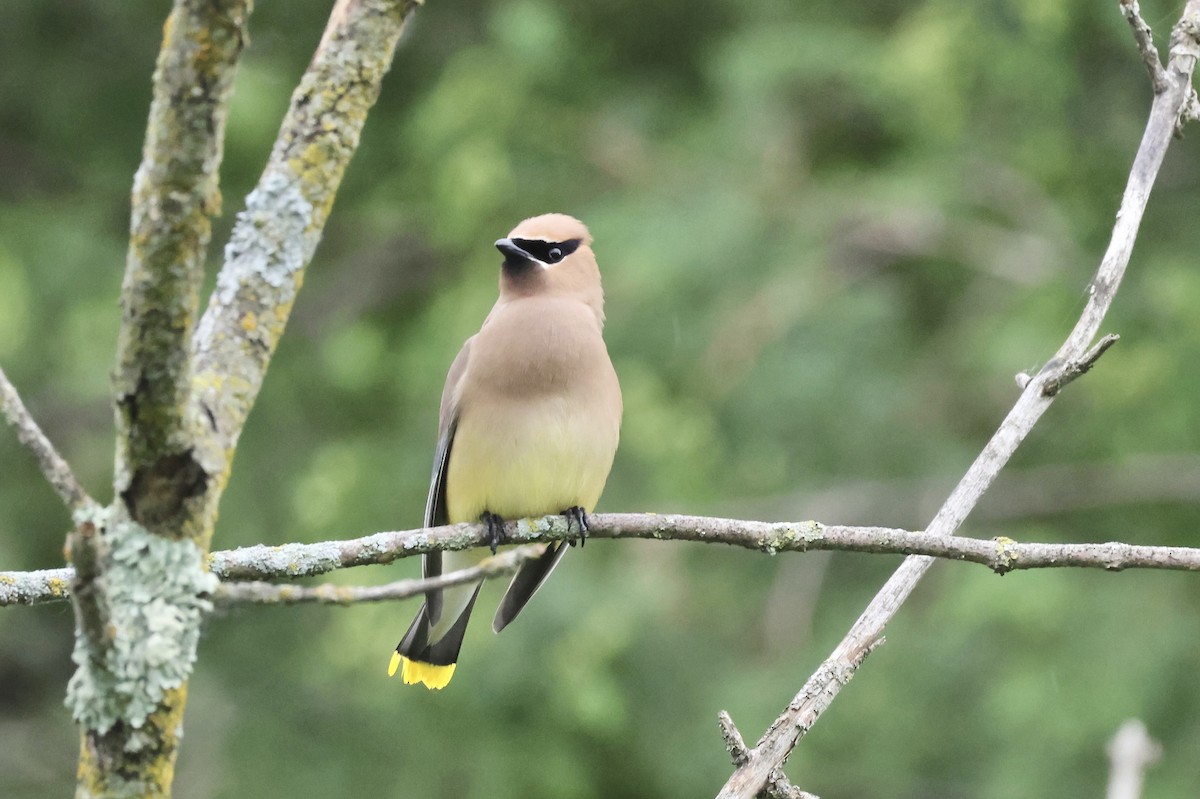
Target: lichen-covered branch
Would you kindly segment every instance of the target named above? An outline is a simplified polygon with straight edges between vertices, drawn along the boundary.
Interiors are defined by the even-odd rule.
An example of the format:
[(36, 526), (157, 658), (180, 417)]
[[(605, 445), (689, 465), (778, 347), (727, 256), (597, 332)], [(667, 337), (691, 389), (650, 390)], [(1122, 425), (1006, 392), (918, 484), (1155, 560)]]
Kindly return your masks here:
[(32, 605), (69, 600), (71, 596), (70, 585), (76, 573), (72, 567), (21, 572), (17, 571), (0, 572), (0, 606), (17, 605)]
[(0, 368), (0, 412), (14, 429), (20, 442), (33, 453), (43, 474), (70, 511), (74, 513), (96, 505), (79, 483), (68, 465), (34, 420), (4, 372)]
[[(1134, 160), (1108, 248), (1088, 289), (1088, 300), (1078, 322), (1055, 355), (1025, 387), (1019, 400), (926, 529), (929, 534), (946, 536), (954, 534), (1053, 400), (1072, 372), (1082, 374), (1081, 365), (1104, 350), (1091, 348), (1127, 267), (1149, 195), (1168, 146), (1193, 94), (1191, 79), (1200, 51), (1200, 0), (1190, 0), (1172, 34), (1172, 47), (1163, 85), (1154, 85), (1155, 95), (1146, 129)], [(744, 765), (738, 767), (718, 795), (719, 799), (746, 799), (756, 796), (853, 674), (870, 648), (881, 639), (883, 629), (914, 589), (935, 559), (925, 555), (908, 558), (877, 594), (841, 642), (759, 740)]]
[(340, 605), (349, 605), (367, 602), (396, 601), (424, 595), (428, 591), (512, 574), (525, 562), (535, 559), (546, 551), (546, 544), (534, 544), (505, 551), (490, 557), (471, 567), (450, 572), (432, 578), (400, 580), (377, 586), (342, 586), (327, 584), (316, 586), (304, 586), (268, 583), (259, 581), (222, 583), (215, 594), (216, 601), (226, 603), (283, 604), (314, 603)]
[[(1008, 538), (980, 539), (887, 528), (826, 525), (814, 521), (778, 523), (691, 516), (647, 514), (594, 514), (589, 517), (589, 538), (673, 540), (729, 545), (769, 553), (816, 551), (835, 551), (901, 555), (919, 555), (981, 564), (1000, 575), (1019, 570), (1047, 568), (1150, 569), (1200, 571), (1200, 548), (1132, 545), (1118, 542), (1086, 544), (1022, 543)], [(432, 551), (458, 550), (489, 545), (487, 534), (479, 523), (381, 533), (348, 540), (274, 546), (260, 545), (211, 553), (207, 567), (228, 586), (240, 581), (273, 580), (315, 576), (342, 568), (386, 563)], [(26, 572), (0, 572), (0, 606), (38, 604), (66, 600), (75, 571), (69, 568)], [(538, 544), (574, 539), (575, 534), (560, 515), (507, 523), (512, 542)], [(231, 600), (261, 601), (232, 587), (220, 595)], [(317, 596), (294, 601), (327, 601)], [(373, 601), (404, 597), (379, 595)]]
[[(1097, 568), (1113, 571), (1136, 568), (1200, 571), (1200, 548), (1139, 546), (1122, 543), (1072, 544), (1020, 543), (1008, 538), (986, 539), (947, 536), (887, 528), (826, 525), (813, 521), (779, 523), (678, 515), (640, 514), (594, 514), (589, 517), (589, 539), (619, 539), (634, 538), (723, 544), (772, 554), (784, 552), (835, 551), (906, 555), (917, 554), (981, 564), (1000, 574), (1023, 569), (1070, 567)], [(463, 524), (443, 527), (379, 533), (355, 539), (308, 544), (260, 545), (211, 554), (209, 568), (223, 580), (273, 579), (316, 575), (340, 568), (389, 563), (397, 559), (434, 551), (458, 550), (489, 545), (483, 525)], [(545, 543), (573, 539), (576, 535), (561, 516), (510, 521), (505, 528), (512, 543)]]
[(131, 201), (130, 241), (121, 298), (123, 318), (119, 335), (114, 390), (118, 435), (115, 487), (133, 519), (159, 534), (175, 535), (185, 511), (183, 503), (201, 478), (188, 459), (189, 345), (198, 308), (206, 254), (211, 234), (211, 218), (220, 212), (221, 202), (218, 181), (228, 104), (239, 57), (246, 43), (251, 0), (177, 0), (164, 28), (164, 37), (154, 73), (153, 93), (141, 163), (135, 175)]
[(192, 667), (201, 619), (211, 606), (201, 595), (217, 583), (203, 568), (203, 550), (181, 533), (190, 510), (186, 502), (204, 486), (188, 445), (190, 373), (189, 350), (213, 216), (220, 211), (218, 180), (228, 102), (236, 66), (246, 40), (250, 0), (176, 0), (166, 24), (154, 75), (152, 99), (141, 164), (135, 176), (131, 202), (130, 241), (121, 297), (123, 315), (113, 380), (117, 435), (113, 506), (76, 514), (76, 528), (67, 539), (67, 554), (76, 568), (71, 583), (76, 622), (74, 661), (77, 667), (68, 687), (67, 703), (82, 731), (76, 797), (169, 797), (186, 690), (184, 683)]
[(345, 170), (358, 143), (367, 114), (377, 98), (407, 16), (417, 6), (416, 0), (338, 0), (315, 56), (296, 90), (264, 172), (240, 213), (225, 252), (225, 261), (207, 308), (192, 341), (194, 412), (201, 423), (193, 432), (194, 454), (208, 480), (202, 504), (189, 523), (197, 540), (208, 541), (238, 438), (259, 390), (324, 227)]
[(130, 247), (122, 298), (124, 311), (115, 381), (118, 433), (114, 505), (87, 518), (70, 537), (77, 624), (76, 671), (67, 701), (84, 730), (77, 797), (167, 797), (200, 623), (218, 579), (204, 568), (204, 560), (239, 433), (252, 405), (371, 105), (376, 98), (413, 0), (338, 0), (319, 48), (296, 93), (265, 172), (235, 226), (213, 297), (202, 320), (195, 325), (210, 216), (220, 208), (217, 175), (233, 69), (245, 42), (250, 0), (178, 0), (164, 31), (143, 162), (135, 179)]
[(78, 570), (71, 588), (76, 597), (77, 632), (72, 658), (78, 668), (68, 684), (67, 705), (83, 730), (78, 797), (168, 796), (188, 674), (192, 668), (203, 618), (212, 608), (210, 597), (220, 581), (204, 567), (204, 553), (193, 541), (156, 535), (125, 516), (118, 507), (109, 507), (84, 520), (68, 542)]

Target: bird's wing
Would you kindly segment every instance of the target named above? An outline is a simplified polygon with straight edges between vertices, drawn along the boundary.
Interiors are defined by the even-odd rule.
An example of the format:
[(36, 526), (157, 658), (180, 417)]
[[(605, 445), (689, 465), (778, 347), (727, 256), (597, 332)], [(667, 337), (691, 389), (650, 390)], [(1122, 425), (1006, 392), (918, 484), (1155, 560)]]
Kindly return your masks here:
[[(430, 484), (424, 518), (425, 528), (449, 524), (446, 505), (446, 475), (458, 419), (457, 402), (457, 389), (465, 373), (472, 339), (468, 339), (453, 362), (448, 373), (441, 400), (439, 416), (439, 432), (433, 460)], [(422, 571), (425, 578), (439, 576), (442, 572), (442, 552), (431, 552), (423, 556)], [(426, 608), (430, 623), (436, 624), (440, 616), (443, 598), (440, 590), (426, 592)]]

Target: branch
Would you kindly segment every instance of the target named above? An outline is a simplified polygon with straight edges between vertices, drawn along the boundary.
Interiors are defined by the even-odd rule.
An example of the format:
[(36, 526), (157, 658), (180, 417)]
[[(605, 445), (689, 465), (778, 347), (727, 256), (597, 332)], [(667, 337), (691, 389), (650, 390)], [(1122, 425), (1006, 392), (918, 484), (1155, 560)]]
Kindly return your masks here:
[[(981, 539), (886, 528), (827, 525), (816, 522), (774, 523), (691, 516), (647, 514), (595, 514), (589, 517), (589, 538), (672, 540), (726, 545), (773, 554), (781, 552), (836, 551), (900, 555), (918, 555), (980, 564), (1001, 575), (1017, 570), (1072, 567), (1105, 569), (1113, 572), (1131, 568), (1200, 571), (1200, 548), (1144, 546), (1116, 542), (1075, 544), (1020, 543), (1006, 537)], [(382, 532), (354, 539), (305, 544), (261, 545), (211, 553), (207, 565), (224, 583), (317, 576), (341, 568), (387, 564), (396, 560), (435, 551), (449, 551), (489, 546), (489, 537), (481, 524), (464, 524), (393, 532)], [(25, 572), (0, 572), (0, 605), (28, 605), (65, 600), (69, 592), (64, 588), (75, 577), (72, 568)], [(511, 544), (545, 544), (577, 537), (561, 515), (506, 523)]]
[(19, 442), (33, 453), (44, 476), (73, 514), (96, 505), (80, 485), (68, 465), (42, 431), (25, 406), (15, 388), (8, 379), (2, 368), (0, 368), (0, 410), (9, 424), (15, 429)]
[(418, 5), (417, 0), (337, 0), (314, 58), (293, 94), (275, 145), (256, 188), (247, 197), (233, 229), (215, 289), (191, 343), (194, 372), (192, 401), (195, 418), (202, 421), (192, 429), (192, 454), (208, 479), (198, 511), (190, 521), (196, 539), (208, 542), (237, 441), (262, 384), (268, 364), (280, 338), (334, 202), (342, 177), (357, 147), (368, 112), (376, 100), (408, 16)]
[(349, 605), (358, 603), (402, 600), (421, 595), (428, 591), (512, 574), (525, 562), (535, 559), (546, 551), (546, 544), (536, 544), (509, 550), (487, 558), (474, 566), (427, 579), (406, 579), (378, 586), (338, 586), (330, 584), (315, 586), (280, 585), (258, 581), (222, 583), (215, 594), (217, 600), (227, 603), (283, 604), (314, 603), (340, 605)]
[[(190, 371), (188, 351), (211, 230), (210, 217), (220, 212), (218, 180), (227, 108), (236, 66), (246, 40), (250, 0), (176, 0), (166, 23), (154, 74), (153, 93), (141, 165), (135, 175), (131, 201), (130, 241), (121, 296), (123, 315), (113, 381), (117, 434), (113, 507), (126, 517), (95, 508), (77, 514), (77, 528), (68, 538), (66, 552), (77, 569), (72, 579), (76, 627), (73, 657), (77, 669), (68, 686), (67, 703), (82, 731), (76, 795), (80, 798), (134, 795), (160, 798), (169, 794), (184, 705), (182, 683), (194, 659), (200, 619), (210, 603), (197, 597), (197, 589), (213, 579), (201, 570), (203, 552), (178, 535), (199, 478), (186, 449)], [(142, 571), (125, 567), (145, 553)], [(147, 655), (151, 639), (158, 649)]]
[(1137, 0), (1120, 0), (1120, 10), (1130, 26), (1139, 52), (1150, 76), (1153, 91), (1157, 95), (1165, 91), (1168, 87), (1166, 72), (1161, 63), (1158, 52), (1153, 42), (1152, 32), (1149, 26), (1140, 15), (1140, 9)]
[[(718, 722), (734, 767), (740, 767), (749, 760), (749, 750), (727, 711), (719, 711)], [(772, 772), (759, 796), (765, 799), (819, 799), (819, 797), (801, 790), (791, 784), (781, 770), (777, 769)]]
[[(1135, 568), (1200, 571), (1200, 548), (1139, 546), (1120, 543), (1088, 544), (1019, 543), (1008, 538), (982, 539), (955, 537), (887, 528), (826, 525), (817, 522), (775, 523), (677, 515), (639, 514), (596, 514), (589, 516), (589, 539), (633, 538), (722, 544), (768, 553), (818, 551), (846, 551), (881, 554), (919, 555), (971, 562), (987, 566), (1000, 575), (1019, 569), (1066, 567), (1100, 568), (1111, 571)], [(240, 580), (310, 576), (340, 568), (389, 563), (401, 558), (437, 551), (451, 551), (487, 546), (490, 539), (481, 524), (462, 524), (433, 528), (378, 533), (358, 539), (271, 547), (260, 545), (211, 554), (209, 568), (223, 580)], [(507, 523), (505, 527), (510, 543), (547, 543), (574, 539), (576, 535), (560, 515)]]
[(250, 0), (179, 0), (165, 28), (143, 164), (135, 181), (130, 253), (123, 293), (125, 311), (115, 380), (118, 429), (114, 506), (95, 520), (94, 535), (73, 534), (68, 546), (76, 566), (77, 670), (68, 688), (68, 704), (83, 731), (77, 796), (168, 796), (201, 618), (209, 611), (218, 580), (202, 568), (238, 438), (255, 398), (371, 106), (376, 99), (413, 0), (338, 0), (316, 53), (295, 94), (263, 176), (235, 224), (212, 299), (193, 331), (210, 216), (218, 207), (216, 175), (232, 68), (245, 40), (245, 18)]
[(1108, 745), (1107, 750), (1111, 763), (1110, 774), (1107, 791), (1107, 799), (1137, 799), (1141, 797), (1145, 769), (1160, 759), (1162, 752), (1162, 746), (1150, 736), (1144, 724), (1136, 719), (1129, 719), (1123, 723)]
[[(1180, 116), (1192, 95), (1191, 78), (1200, 50), (1200, 0), (1190, 0), (1172, 35), (1172, 48), (1165, 89), (1155, 95), (1148, 122), (1129, 177), (1108, 249), (1088, 290), (1088, 300), (1080, 319), (1054, 357), (1026, 386), (1016, 404), (931, 522), (926, 532), (941, 536), (952, 536), (1057, 395), (1046, 388), (1063, 385), (1067, 375), (1086, 364), (1090, 348), (1126, 270), (1149, 195)], [(842, 641), (759, 740), (745, 764), (737, 768), (718, 795), (719, 799), (749, 799), (757, 794), (856, 671), (871, 646), (881, 639), (884, 628), (913, 590), (934, 560), (927, 556), (909, 557), (876, 595)]]
[(158, 532), (173, 533), (182, 503), (195, 478), (187, 475), (186, 440), (190, 369), (188, 348), (198, 306), (206, 253), (211, 236), (211, 217), (220, 213), (221, 199), (218, 184), (227, 109), (237, 65), (247, 39), (251, 0), (177, 0), (167, 21), (154, 75), (154, 88), (142, 158), (133, 184), (129, 247), (121, 297), (123, 320), (119, 335), (114, 390), (118, 435), (115, 489), (124, 499), (134, 519)]
[[(1100, 357), (1114, 344), (1121, 338), (1115, 334), (1108, 334), (1100, 339), (1096, 344), (1079, 358), (1068, 362), (1061, 367), (1054, 376), (1049, 376), (1043, 381), (1042, 390), (1044, 396), (1051, 397), (1055, 396), (1068, 384), (1089, 371)], [(1017, 378), (1018, 385), (1023, 391), (1034, 378), (1025, 373), (1018, 373)]]

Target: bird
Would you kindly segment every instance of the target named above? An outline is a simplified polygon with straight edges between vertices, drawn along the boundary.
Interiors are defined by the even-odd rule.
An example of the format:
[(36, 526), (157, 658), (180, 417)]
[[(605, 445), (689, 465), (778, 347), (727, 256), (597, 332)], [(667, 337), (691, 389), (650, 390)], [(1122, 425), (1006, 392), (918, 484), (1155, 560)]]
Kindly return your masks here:
[[(440, 404), (438, 436), (424, 518), (425, 527), (481, 521), (486, 529), (493, 554), (504, 540), (503, 521), (562, 513), (586, 541), (588, 519), (604, 489), (617, 449), (623, 409), (620, 386), (603, 337), (605, 297), (588, 227), (572, 216), (551, 213), (525, 219), (494, 245), (502, 255), (498, 299), (477, 333), (466, 341), (449, 369)], [(404, 684), (423, 684), (431, 690), (446, 687), (454, 673), (467, 625), (483, 582), (431, 591), (389, 660), (388, 675), (400, 671)], [(566, 553), (568, 543), (558, 542), (517, 570), (494, 615), (493, 630), (497, 633), (515, 619)], [(423, 556), (422, 573), (427, 578), (470, 565), (484, 554), (430, 552)]]

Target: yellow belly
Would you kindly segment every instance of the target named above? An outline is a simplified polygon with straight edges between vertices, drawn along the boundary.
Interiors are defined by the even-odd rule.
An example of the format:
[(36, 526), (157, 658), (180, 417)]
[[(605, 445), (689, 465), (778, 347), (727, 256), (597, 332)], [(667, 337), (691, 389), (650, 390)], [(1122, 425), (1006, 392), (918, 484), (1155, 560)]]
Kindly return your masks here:
[(486, 410), (463, 409), (450, 454), (446, 486), (447, 512), (451, 523), (475, 521), (486, 511), (507, 519), (556, 514), (575, 505), (591, 512), (601, 494), (615, 454), (619, 430), (606, 414), (595, 413), (593, 404), (576, 398), (569, 402), (560, 396), (545, 398), (490, 402)]

